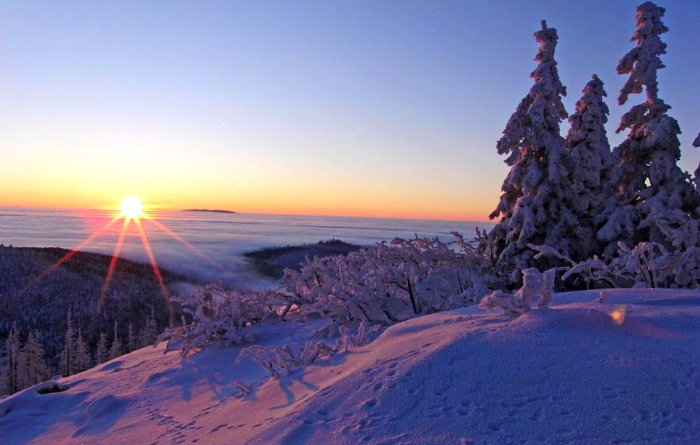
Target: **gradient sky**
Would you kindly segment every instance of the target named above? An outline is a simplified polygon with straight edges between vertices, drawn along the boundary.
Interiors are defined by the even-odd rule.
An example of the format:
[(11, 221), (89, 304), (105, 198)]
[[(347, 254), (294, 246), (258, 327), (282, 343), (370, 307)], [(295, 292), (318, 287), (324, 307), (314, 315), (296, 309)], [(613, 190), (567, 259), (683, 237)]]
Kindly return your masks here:
[[(165, 208), (208, 207), (248, 212), (484, 220), (495, 206), (507, 169), (494, 147), (507, 120), (530, 87), (536, 45), (532, 36), (543, 18), (560, 33), (557, 54), (560, 76), (570, 92), (564, 103), (570, 113), (591, 73), (597, 73), (606, 84), (611, 112), (608, 130), (615, 145), (624, 137), (613, 133), (622, 112), (643, 99), (636, 95), (622, 108), (615, 101), (625, 77), (615, 74), (616, 61), (631, 48), (635, 8), (640, 1), (340, 1), (45, 1), (15, 0), (0, 3), (0, 206), (111, 207), (124, 193), (137, 193), (153, 205)], [(681, 168), (693, 171), (700, 161), (700, 151), (690, 145), (700, 126), (700, 4), (697, 0), (665, 0), (668, 50), (660, 76), (660, 94), (683, 129)]]

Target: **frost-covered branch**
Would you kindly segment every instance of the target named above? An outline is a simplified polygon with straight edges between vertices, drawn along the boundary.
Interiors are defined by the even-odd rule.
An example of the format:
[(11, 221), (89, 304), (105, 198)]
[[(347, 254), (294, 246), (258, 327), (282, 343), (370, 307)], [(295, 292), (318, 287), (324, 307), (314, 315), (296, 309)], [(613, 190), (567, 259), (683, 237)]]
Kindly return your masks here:
[(301, 267), (300, 271), (286, 270), (282, 282), (284, 298), (288, 307), (297, 306), (304, 313), (315, 313), (340, 323), (366, 321), (388, 325), (422, 314), (473, 304), (488, 291), (485, 279), (479, 272), (479, 268), (485, 269), (483, 259), (474, 245), (465, 241), (461, 235), (456, 235), (456, 241), (447, 243), (435, 238), (395, 239), (389, 243), (383, 242), (372, 248), (366, 248), (341, 256), (308, 259)]
[(521, 315), (531, 310), (531, 302), (533, 298), (538, 298), (538, 302), (537, 307), (541, 309), (549, 306), (554, 289), (554, 282), (558, 268), (549, 269), (543, 273), (534, 268), (529, 268), (522, 271), (523, 279), (522, 287), (514, 293), (499, 290), (491, 293), (484, 297), (479, 306), (490, 311), (496, 308), (503, 309), (508, 315), (517, 316)]
[(321, 359), (327, 358), (333, 355), (337, 351), (321, 341), (313, 340), (307, 342), (295, 353), (290, 346), (286, 345), (282, 346), (274, 346), (254, 345), (243, 348), (235, 361), (239, 362), (247, 358), (251, 359), (268, 371), (273, 378), (278, 378), (288, 375), (294, 370), (301, 367), (307, 366)]
[(167, 341), (166, 351), (178, 349), (184, 357), (194, 350), (215, 343), (226, 345), (240, 344), (252, 341), (254, 338), (250, 331), (249, 327), (275, 315), (274, 306), (271, 302), (267, 293), (250, 292), (227, 290), (219, 285), (209, 284), (193, 295), (185, 297), (173, 297), (174, 302), (183, 306), (183, 312), (189, 315), (189, 319), (183, 315), (181, 326), (169, 329), (158, 337), (158, 342)]

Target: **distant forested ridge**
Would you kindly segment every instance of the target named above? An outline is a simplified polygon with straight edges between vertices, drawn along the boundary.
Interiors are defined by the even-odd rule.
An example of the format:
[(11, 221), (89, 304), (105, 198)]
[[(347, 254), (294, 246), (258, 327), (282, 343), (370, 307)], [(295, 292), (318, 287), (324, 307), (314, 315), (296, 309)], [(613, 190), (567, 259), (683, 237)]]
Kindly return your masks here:
[[(88, 367), (153, 342), (169, 321), (167, 304), (150, 265), (119, 259), (103, 299), (102, 290), (112, 256), (82, 252), (78, 252), (68, 260), (39, 279), (48, 270), (70, 251), (59, 248), (25, 248), (0, 245), (0, 359), (0, 370), (6, 373), (11, 363), (10, 348), (22, 349), (12, 342), (25, 343), (30, 333), (42, 346), (47, 373), (52, 372), (65, 375), (83, 370), (74, 365), (66, 367), (65, 348), (67, 341), (74, 350), (67, 353), (82, 354), (83, 365)], [(167, 286), (183, 278), (162, 270), (163, 277)]]
[(265, 248), (258, 250), (244, 253), (243, 255), (248, 261), (256, 272), (267, 277), (277, 279), (282, 277), (284, 269), (288, 268), (298, 271), (307, 258), (319, 257), (320, 258), (338, 255), (346, 255), (351, 252), (361, 249), (363, 246), (347, 243), (338, 239), (330, 239), (313, 244), (306, 244), (291, 246)]

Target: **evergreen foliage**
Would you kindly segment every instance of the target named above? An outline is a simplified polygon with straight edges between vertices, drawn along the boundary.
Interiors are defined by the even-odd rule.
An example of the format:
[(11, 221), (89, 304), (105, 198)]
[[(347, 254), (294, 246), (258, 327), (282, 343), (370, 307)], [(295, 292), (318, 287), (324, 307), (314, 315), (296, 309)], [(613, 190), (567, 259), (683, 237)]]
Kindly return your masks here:
[(574, 191), (571, 184), (571, 177), (574, 167), (572, 158), (565, 148), (565, 141), (560, 134), (559, 124), (567, 115), (561, 100), (567, 91), (560, 81), (554, 54), (558, 38), (556, 29), (547, 27), (543, 20), (541, 30), (533, 34), (540, 48), (535, 59), (539, 64), (531, 74), (534, 84), (508, 121), (502, 137), (497, 144), (498, 154), (507, 155), (506, 162), (511, 168), (503, 184), (500, 202), (489, 218), (501, 218), (489, 235), (495, 253), (497, 270), (511, 286), (520, 280), (520, 270), (533, 266), (535, 254), (526, 247), (528, 243), (552, 245), (572, 256), (578, 255), (577, 248), (580, 236), (577, 232), (579, 222), (573, 207)]
[(575, 198), (572, 202), (572, 207), (578, 218), (579, 224), (579, 242), (576, 250), (579, 258), (587, 258), (599, 251), (595, 235), (600, 224), (599, 218), (595, 218), (607, 198), (614, 194), (609, 180), (612, 164), (610, 147), (605, 128), (609, 111), (604, 99), (607, 95), (603, 87), (603, 82), (594, 74), (584, 88), (582, 96), (576, 104), (576, 111), (568, 118), (571, 125), (566, 138), (567, 148), (576, 167), (572, 170), (571, 181)]
[(619, 101), (620, 105), (626, 104), (630, 94), (646, 93), (646, 101), (634, 106), (622, 116), (617, 132), (629, 129), (629, 133), (624, 142), (613, 150), (614, 174), (612, 182), (618, 192), (610, 201), (602, 216), (609, 220), (598, 233), (600, 239), (614, 245), (621, 241), (634, 245), (646, 241), (660, 243), (668, 246), (670, 242), (655, 223), (655, 219), (666, 212), (681, 211), (689, 218), (699, 219), (697, 208), (699, 204), (698, 194), (689, 179), (689, 175), (676, 166), (681, 154), (678, 136), (680, 129), (676, 120), (666, 114), (670, 108), (658, 95), (657, 71), (664, 67), (659, 56), (666, 53), (666, 44), (661, 41), (660, 35), (668, 31), (662, 20), (665, 10), (651, 2), (646, 2), (637, 7), (636, 26), (632, 39), (637, 45), (621, 59), (617, 67), (617, 73), (630, 75), (620, 91)]

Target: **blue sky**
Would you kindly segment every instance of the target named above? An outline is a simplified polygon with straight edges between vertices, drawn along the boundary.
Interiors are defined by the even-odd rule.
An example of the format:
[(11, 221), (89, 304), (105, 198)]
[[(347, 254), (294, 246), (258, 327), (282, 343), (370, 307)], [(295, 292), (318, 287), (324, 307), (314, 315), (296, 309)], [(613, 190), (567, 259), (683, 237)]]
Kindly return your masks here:
[[(282, 1), (199, 1), (42, 2), (5, 0), (0, 6), (0, 126), (0, 190), (5, 190), (3, 204), (93, 206), (117, 193), (139, 193), (166, 207), (216, 205), (243, 211), (482, 219), (495, 207), (506, 168), (494, 145), (518, 102), (530, 88), (536, 45), (532, 36), (542, 18), (559, 31), (557, 55), (561, 79), (570, 92), (565, 101), (569, 113), (592, 72), (605, 82), (612, 115), (607, 129), (615, 145), (624, 135), (613, 135), (621, 114), (643, 98), (633, 96), (625, 107), (616, 105), (617, 94), (626, 77), (615, 74), (616, 61), (631, 48), (636, 1)], [(660, 72), (660, 96), (673, 107), (670, 113), (682, 127), (683, 169), (694, 170), (700, 160), (700, 151), (689, 145), (700, 130), (700, 1), (665, 1), (668, 53), (662, 58), (668, 67)]]

